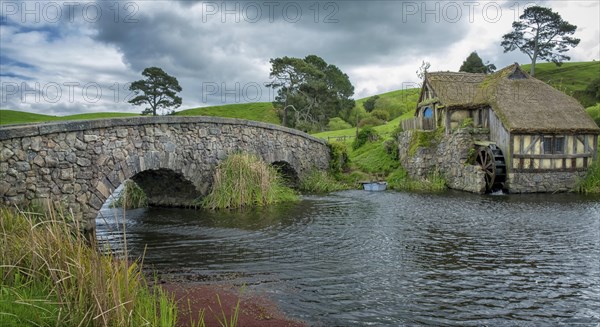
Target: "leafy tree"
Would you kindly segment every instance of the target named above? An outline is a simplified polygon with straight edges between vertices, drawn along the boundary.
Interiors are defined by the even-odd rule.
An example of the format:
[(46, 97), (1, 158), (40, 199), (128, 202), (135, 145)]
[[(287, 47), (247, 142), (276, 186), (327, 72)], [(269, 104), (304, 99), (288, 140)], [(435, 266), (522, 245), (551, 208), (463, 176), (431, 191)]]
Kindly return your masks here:
[(512, 23), (513, 31), (504, 35), (501, 44), (506, 52), (513, 51), (517, 49), (528, 55), (531, 60), (531, 66), (530, 75), (534, 76), (535, 72), (535, 65), (537, 60), (549, 60), (560, 66), (562, 62), (570, 60), (570, 57), (563, 54), (571, 48), (579, 45), (580, 39), (570, 37), (576, 30), (577, 26), (571, 24), (563, 20), (559, 14), (554, 12), (548, 8), (537, 6), (533, 6), (525, 9), (523, 14), (519, 17), (521, 21), (516, 21)]
[(151, 114), (157, 116), (157, 109), (163, 109), (176, 108), (180, 106), (183, 99), (175, 94), (182, 91), (178, 81), (175, 77), (169, 75), (160, 68), (156, 67), (148, 67), (141, 73), (146, 79), (135, 81), (130, 85), (129, 90), (133, 91), (136, 96), (128, 102), (134, 105), (139, 105), (146, 104), (150, 107), (143, 109), (142, 114)]
[(482, 73), (486, 74), (491, 73), (496, 69), (496, 66), (488, 63), (484, 64), (482, 59), (479, 56), (476, 51), (473, 51), (466, 59), (461, 66), (459, 70), (461, 72), (478, 73)]
[(347, 75), (334, 65), (328, 64), (321, 58), (315, 55), (309, 55), (303, 59), (288, 57), (270, 59), (271, 67), (270, 77), (273, 81), (267, 85), (278, 90), (274, 105), (282, 113), (284, 125), (305, 130), (316, 129), (323, 130), (330, 118), (338, 116), (344, 111), (351, 110), (354, 106), (354, 100), (350, 98), (354, 93), (354, 88)]
[(378, 95), (374, 95), (366, 100), (363, 104), (364, 109), (368, 112), (370, 112), (374, 110), (376, 102), (379, 98), (379, 96)]

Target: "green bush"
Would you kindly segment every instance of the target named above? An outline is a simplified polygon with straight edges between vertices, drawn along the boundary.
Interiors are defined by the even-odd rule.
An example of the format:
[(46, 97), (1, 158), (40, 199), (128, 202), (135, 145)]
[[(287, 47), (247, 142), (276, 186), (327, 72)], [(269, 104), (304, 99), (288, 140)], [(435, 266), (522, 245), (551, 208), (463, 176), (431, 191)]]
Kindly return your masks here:
[(330, 119), (328, 124), (327, 126), (330, 131), (340, 130), (345, 129), (351, 128), (352, 126), (341, 118), (339, 117), (335, 117)]
[(214, 176), (213, 186), (210, 194), (205, 197), (202, 201), (202, 206), (209, 209), (238, 208), (248, 206), (262, 206), (280, 202), (293, 201), (298, 201), (298, 195), (291, 189), (285, 186), (282, 178), (275, 167), (270, 166), (254, 155), (250, 154), (232, 154), (217, 166)]
[(329, 142), (328, 145), (331, 155), (331, 159), (329, 164), (329, 168), (332, 173), (335, 174), (339, 173), (348, 169), (349, 162), (350, 162), (347, 145), (343, 143), (333, 141), (335, 142)]
[(363, 119), (358, 123), (358, 127), (362, 128), (363, 127), (371, 127), (378, 126), (384, 124), (384, 121), (375, 117), (368, 117)]
[(376, 109), (378, 110), (374, 110), (371, 112), (371, 116), (381, 120), (384, 121), (388, 121), (390, 117), (389, 111), (388, 113), (387, 111), (380, 109)]
[(363, 127), (359, 132), (352, 145), (353, 149), (357, 149), (368, 142), (371, 142), (376, 140), (379, 139), (379, 135), (376, 130), (370, 127)]
[(388, 155), (394, 160), (399, 160), (399, 145), (397, 140), (395, 139), (387, 139), (383, 144), (385, 150)]

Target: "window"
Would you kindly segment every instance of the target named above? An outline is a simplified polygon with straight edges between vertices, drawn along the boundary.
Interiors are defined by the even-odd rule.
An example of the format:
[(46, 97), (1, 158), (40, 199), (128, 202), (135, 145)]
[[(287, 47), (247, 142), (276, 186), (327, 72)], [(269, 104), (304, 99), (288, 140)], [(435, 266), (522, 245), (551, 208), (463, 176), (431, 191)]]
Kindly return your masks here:
[(562, 136), (545, 136), (543, 139), (543, 146), (544, 154), (563, 154), (564, 152), (564, 148), (565, 138)]

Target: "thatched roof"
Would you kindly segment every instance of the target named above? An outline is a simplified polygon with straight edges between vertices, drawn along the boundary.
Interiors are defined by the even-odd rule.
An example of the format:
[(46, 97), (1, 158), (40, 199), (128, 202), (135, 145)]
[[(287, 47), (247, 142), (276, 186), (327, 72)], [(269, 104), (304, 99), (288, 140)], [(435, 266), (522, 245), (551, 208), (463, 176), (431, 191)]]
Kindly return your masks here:
[(476, 108), (489, 105), (510, 132), (525, 133), (552, 133), (579, 132), (600, 133), (600, 129), (577, 101), (571, 97), (539, 80), (528, 75), (515, 63), (493, 74), (487, 75), (482, 74), (441, 72), (437, 73), (426, 73), (425, 82), (432, 89), (440, 104), (452, 109)]

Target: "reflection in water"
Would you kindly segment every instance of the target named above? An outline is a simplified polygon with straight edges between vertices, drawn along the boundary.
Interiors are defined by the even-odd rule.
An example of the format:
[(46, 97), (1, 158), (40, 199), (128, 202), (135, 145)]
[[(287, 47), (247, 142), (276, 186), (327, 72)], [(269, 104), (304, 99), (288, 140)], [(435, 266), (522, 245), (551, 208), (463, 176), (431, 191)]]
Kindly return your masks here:
[[(146, 245), (145, 263), (161, 270), (177, 268), (184, 274), (225, 277), (229, 282), (248, 285), (255, 290), (270, 293), (289, 315), (317, 325), (375, 324), (379, 325), (422, 324), (498, 325), (532, 322), (537, 324), (578, 323), (593, 325), (600, 323), (600, 204), (597, 199), (573, 195), (480, 196), (456, 192), (439, 195), (425, 195), (390, 192), (376, 193), (345, 191), (322, 197), (308, 196), (298, 203), (243, 211), (214, 212), (197, 210), (151, 208), (128, 211), (126, 215), (128, 245), (135, 255), (141, 255)], [(113, 236), (119, 211), (105, 209), (102, 213), (107, 221), (98, 220), (98, 236), (104, 240)], [(119, 246), (110, 240), (112, 248)]]

